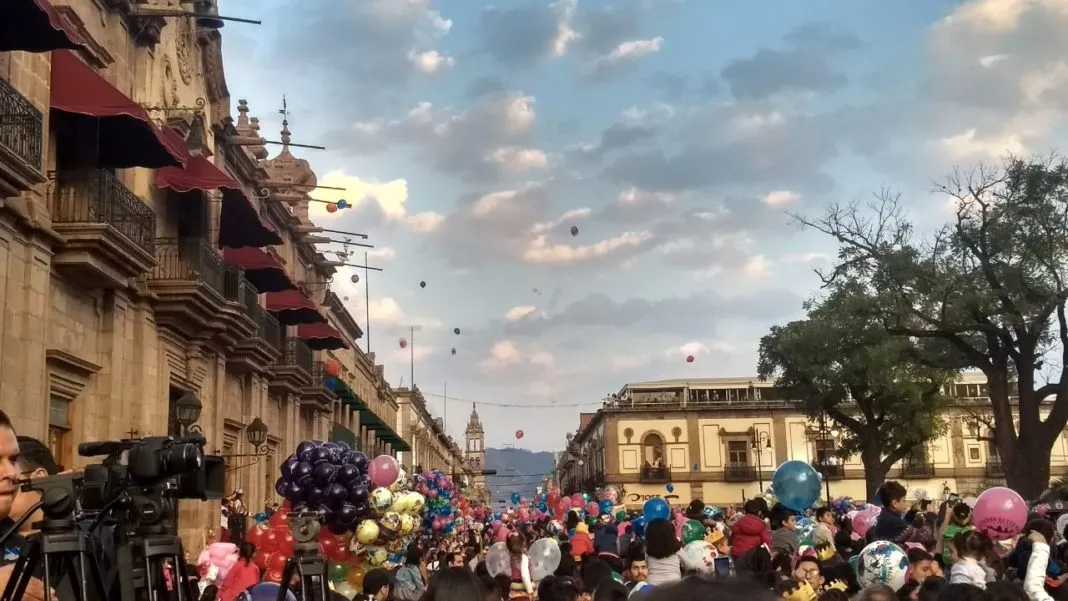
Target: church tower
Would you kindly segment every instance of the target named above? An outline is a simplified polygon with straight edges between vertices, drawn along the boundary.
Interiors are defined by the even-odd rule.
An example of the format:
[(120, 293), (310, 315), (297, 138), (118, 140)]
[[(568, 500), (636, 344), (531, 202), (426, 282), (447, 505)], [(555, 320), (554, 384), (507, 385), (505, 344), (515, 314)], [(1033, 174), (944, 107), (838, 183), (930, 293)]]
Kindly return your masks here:
[(485, 477), (481, 474), (485, 467), (484, 431), (481, 421), (473, 402), (472, 411), (465, 432), (465, 458), (474, 473), (474, 479), (471, 486), (476, 490), (473, 497), (487, 499)]

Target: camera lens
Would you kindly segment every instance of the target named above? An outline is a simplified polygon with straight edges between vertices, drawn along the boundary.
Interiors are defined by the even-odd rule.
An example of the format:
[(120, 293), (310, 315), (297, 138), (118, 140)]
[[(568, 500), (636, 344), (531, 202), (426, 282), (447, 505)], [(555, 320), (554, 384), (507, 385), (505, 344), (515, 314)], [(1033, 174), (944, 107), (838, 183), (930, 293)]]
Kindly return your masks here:
[(160, 456), (160, 461), (163, 473), (169, 475), (177, 475), (203, 468), (203, 451), (198, 445), (187, 443), (171, 445), (163, 449)]

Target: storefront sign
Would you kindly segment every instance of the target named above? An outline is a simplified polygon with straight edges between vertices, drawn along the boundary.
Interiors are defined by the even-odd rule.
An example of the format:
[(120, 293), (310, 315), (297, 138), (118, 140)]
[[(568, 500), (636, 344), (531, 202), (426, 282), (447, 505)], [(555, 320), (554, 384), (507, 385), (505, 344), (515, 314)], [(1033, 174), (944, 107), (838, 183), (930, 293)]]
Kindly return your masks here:
[(663, 499), (673, 506), (687, 506), (691, 500), (689, 483), (672, 484), (673, 491), (668, 492), (665, 485), (656, 485), (631, 483), (621, 486), (621, 498), (628, 509), (642, 506), (646, 501), (656, 498)]

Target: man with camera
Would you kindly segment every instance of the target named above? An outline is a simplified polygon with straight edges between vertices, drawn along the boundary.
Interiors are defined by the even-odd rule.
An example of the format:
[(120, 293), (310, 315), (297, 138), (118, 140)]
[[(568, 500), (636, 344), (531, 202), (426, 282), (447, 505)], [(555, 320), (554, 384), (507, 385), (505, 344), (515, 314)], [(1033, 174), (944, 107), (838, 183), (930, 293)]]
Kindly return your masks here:
[[(0, 560), (0, 593), (4, 590), (13, 574), (14, 563), (8, 560), (9, 553), (8, 544), (17, 544), (21, 550), (21, 538), (13, 531), (14, 523), (10, 516), (19, 491), (19, 481), (22, 477), (19, 462), (19, 443), (10, 419), (4, 412), (0, 410), (0, 537), (5, 537), (0, 543), (0, 551), (4, 552)], [(44, 601), (45, 595), (43, 583), (37, 579), (31, 579), (26, 589), (23, 599), (30, 601)], [(16, 560), (19, 550), (14, 550)]]

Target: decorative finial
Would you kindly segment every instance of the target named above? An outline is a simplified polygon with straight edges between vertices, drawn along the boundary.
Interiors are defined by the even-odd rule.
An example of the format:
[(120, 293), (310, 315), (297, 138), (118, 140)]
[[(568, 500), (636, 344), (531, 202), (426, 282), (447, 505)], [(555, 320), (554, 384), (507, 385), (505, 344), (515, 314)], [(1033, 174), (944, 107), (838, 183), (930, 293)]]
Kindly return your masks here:
[(243, 99), (239, 99), (238, 104), (239, 102), (238, 109), (239, 115), (237, 127), (241, 127), (248, 126), (249, 122), (248, 119), (248, 115), (249, 109), (247, 100)]
[(282, 103), (282, 108), (278, 112), (283, 116), (281, 138), (283, 145), (283, 153), (289, 151), (289, 145), (291, 138), (291, 133), (288, 128), (288, 113), (286, 97), (283, 94)]

